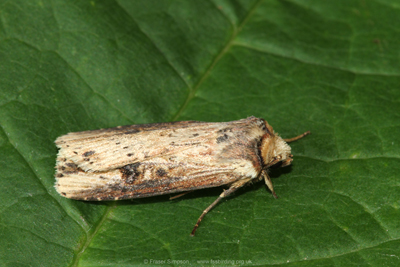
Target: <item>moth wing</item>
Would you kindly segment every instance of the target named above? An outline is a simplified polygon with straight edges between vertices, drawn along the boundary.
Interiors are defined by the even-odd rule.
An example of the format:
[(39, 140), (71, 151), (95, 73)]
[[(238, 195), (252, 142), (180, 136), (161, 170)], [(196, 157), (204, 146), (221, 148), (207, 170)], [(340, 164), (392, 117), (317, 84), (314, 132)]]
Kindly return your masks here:
[[(71, 138), (71, 135), (66, 135), (56, 142), (61, 148), (57, 166), (57, 181), (55, 187), (60, 194), (70, 198), (86, 200), (110, 200), (136, 198), (192, 190), (229, 184), (241, 179), (256, 178), (262, 169), (258, 151), (259, 140), (265, 133), (259, 120), (255, 118), (249, 118), (243, 120), (225, 123), (197, 123), (184, 122), (191, 125), (189, 130), (184, 127), (166, 127), (162, 129), (158, 127), (144, 133), (140, 136), (141, 131), (127, 134), (129, 141), (144, 149), (148, 148), (147, 154), (143, 153), (140, 159), (134, 161), (121, 158), (123, 162), (115, 161), (106, 168), (95, 168), (91, 171), (86, 171), (83, 163), (90, 162), (101, 162), (108, 152), (100, 149), (101, 145), (105, 145), (104, 140), (123, 143), (120, 136), (117, 140), (110, 140), (120, 133), (116, 133), (115, 129), (109, 130), (111, 134), (107, 137), (107, 132), (100, 131), (104, 138), (99, 138), (97, 133), (89, 132), (78, 133), (79, 138)], [(62, 153), (62, 149), (76, 151), (78, 156), (69, 158)], [(97, 144), (92, 146), (95, 153), (88, 153), (88, 141)], [(168, 142), (164, 146), (159, 137), (168, 134)], [(102, 155), (95, 160), (92, 156), (97, 154)], [(79, 150), (84, 141), (85, 149)], [(138, 137), (133, 142), (132, 136)], [(84, 159), (89, 157), (91, 161), (87, 161)], [(138, 153), (137, 149), (132, 151)]]
[(59, 137), (55, 142), (58, 148), (60, 148), (57, 159), (57, 169), (61, 168), (67, 160), (68, 160), (84, 171), (95, 172), (99, 172), (116, 169), (132, 163), (144, 161), (161, 155), (173, 155), (179, 153), (201, 143), (215, 135), (220, 126), (215, 123), (206, 123), (191, 121), (125, 126), (113, 128), (90, 131), (70, 133), (66, 135)]
[(59, 193), (69, 198), (84, 200), (112, 200), (136, 198), (187, 191), (230, 184), (241, 179), (256, 178), (260, 172), (254, 166), (253, 162), (246, 159), (239, 159), (221, 162), (214, 162), (215, 158), (210, 157), (190, 158), (183, 154), (178, 154), (173, 162), (169, 157), (160, 157), (139, 163), (130, 164), (118, 169), (111, 170), (106, 172), (85, 172), (74, 166), (74, 164), (65, 164), (70, 166), (57, 176), (56, 188)]

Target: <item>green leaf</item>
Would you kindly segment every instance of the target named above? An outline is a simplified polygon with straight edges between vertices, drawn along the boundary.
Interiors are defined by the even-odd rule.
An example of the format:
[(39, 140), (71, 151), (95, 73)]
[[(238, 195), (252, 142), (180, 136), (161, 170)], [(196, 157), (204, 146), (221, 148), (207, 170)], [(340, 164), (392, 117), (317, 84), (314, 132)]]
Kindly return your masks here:
[[(400, 9), (399, 1), (389, 0), (358, 1), (354, 0), (320, 1), (278, 0), (144, 1), (59, 1), (2, 1), (0, 36), (0, 189), (0, 266), (131, 266), (135, 265), (164, 266), (238, 266), (269, 265), (282, 266), (398, 266), (400, 259), (400, 160), (400, 63), (399, 45)], [(271, 174), (279, 199), (275, 200), (262, 182), (249, 186), (223, 201), (204, 218), (194, 238), (189, 235), (199, 215), (222, 191), (222, 187), (197, 191), (175, 200), (165, 196), (121, 202), (85, 202), (62, 198), (54, 189), (54, 168), (57, 151), (53, 141), (59, 136), (71, 132), (130, 124), (183, 120), (226, 121), (244, 118), (252, 115), (265, 118), (285, 139), (310, 130), (312, 135), (291, 144), (294, 160), (291, 167), (271, 170)]]

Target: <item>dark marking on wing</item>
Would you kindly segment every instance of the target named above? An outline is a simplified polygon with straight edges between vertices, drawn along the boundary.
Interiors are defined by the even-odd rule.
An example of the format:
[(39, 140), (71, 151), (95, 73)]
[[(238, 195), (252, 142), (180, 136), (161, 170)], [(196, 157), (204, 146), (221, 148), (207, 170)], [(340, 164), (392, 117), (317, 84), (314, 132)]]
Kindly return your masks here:
[(122, 177), (125, 181), (125, 183), (130, 184), (132, 184), (137, 178), (140, 174), (138, 167), (142, 164), (138, 163), (133, 163), (135, 164), (130, 164), (120, 168), (121, 174), (122, 172)]
[[(57, 174), (57, 177), (63, 177), (64, 175), (68, 176), (70, 174), (75, 174), (79, 172), (85, 172), (80, 168), (79, 168), (77, 164), (70, 162), (68, 163), (64, 163), (66, 164), (58, 167), (58, 168), (60, 172), (63, 172)], [(61, 175), (63, 176), (58, 176)]]
[(123, 133), (125, 134), (134, 134), (140, 132), (140, 130), (138, 129), (130, 129), (132, 130), (128, 130)]
[(218, 130), (218, 133), (221, 133), (232, 132), (232, 128), (228, 127), (220, 130)]
[(165, 176), (167, 173), (163, 168), (159, 168), (158, 170), (157, 168), (156, 174), (161, 177)]
[(78, 167), (75, 163), (66, 163), (65, 165), (70, 168), (75, 169)]
[(172, 142), (168, 145), (176, 147), (189, 146), (197, 146), (203, 143), (199, 141), (192, 141), (194, 142), (190, 142), (180, 143)]
[(224, 135), (218, 137), (216, 140), (217, 144), (227, 141), (229, 138), (230, 137), (226, 134), (222, 134)]
[(82, 156), (87, 157), (91, 156), (91, 155), (95, 154), (95, 151), (88, 151), (84, 153), (83, 152)]

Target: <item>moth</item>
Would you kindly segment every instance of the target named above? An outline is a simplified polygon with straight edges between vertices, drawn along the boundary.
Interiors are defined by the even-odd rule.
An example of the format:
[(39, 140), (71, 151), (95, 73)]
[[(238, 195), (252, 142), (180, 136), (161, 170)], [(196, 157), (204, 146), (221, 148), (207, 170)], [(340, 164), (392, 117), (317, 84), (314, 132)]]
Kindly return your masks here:
[(65, 197), (78, 200), (91, 201), (122, 200), (191, 191), (199, 189), (222, 186), (228, 186), (212, 204), (206, 208), (199, 218), (191, 233), (193, 235), (206, 214), (221, 200), (247, 184), (263, 179), (275, 198), (276, 197), (271, 180), (267, 172), (270, 167), (276, 165), (283, 167), (291, 164), (293, 156), (287, 143), (300, 139), (311, 132), (307, 132), (290, 139), (282, 139), (264, 119), (253, 117), (229, 122), (210, 122), (188, 121), (135, 125), (88, 131), (69, 133), (56, 139), (56, 146), (60, 149), (57, 157), (55, 187), (58, 193)]

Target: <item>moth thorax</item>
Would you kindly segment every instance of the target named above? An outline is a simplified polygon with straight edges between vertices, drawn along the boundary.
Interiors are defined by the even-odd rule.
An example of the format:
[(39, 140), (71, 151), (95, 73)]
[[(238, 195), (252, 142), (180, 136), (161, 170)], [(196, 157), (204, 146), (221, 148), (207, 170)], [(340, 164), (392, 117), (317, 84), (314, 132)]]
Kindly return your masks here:
[(271, 166), (271, 163), (273, 163), (272, 165), (281, 161), (286, 162), (285, 166), (291, 163), (291, 148), (282, 138), (277, 135), (270, 135), (263, 137), (261, 144), (260, 150), (264, 166)]

